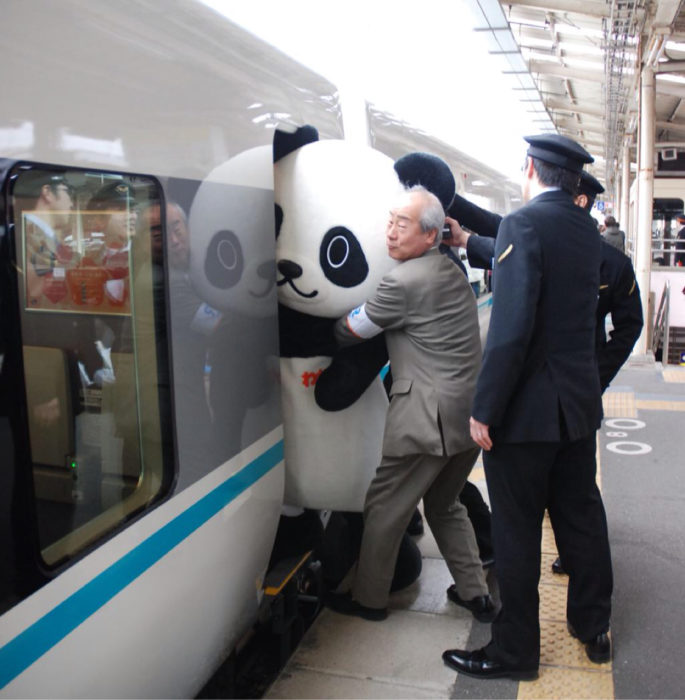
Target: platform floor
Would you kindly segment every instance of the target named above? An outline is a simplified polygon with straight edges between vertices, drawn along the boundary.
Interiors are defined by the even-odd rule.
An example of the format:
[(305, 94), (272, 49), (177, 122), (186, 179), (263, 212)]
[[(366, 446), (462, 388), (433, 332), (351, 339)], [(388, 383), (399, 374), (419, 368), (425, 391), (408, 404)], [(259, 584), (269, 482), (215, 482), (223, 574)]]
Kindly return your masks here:
[[(446, 601), (445, 590), (452, 581), (428, 528), (418, 542), (424, 558), (422, 576), (411, 587), (392, 595), (390, 617), (379, 624), (323, 610), (265, 697), (284, 698), (685, 698), (685, 680), (680, 644), (685, 628), (685, 606), (680, 599), (685, 573), (685, 367), (663, 367), (649, 358), (630, 359), (604, 396), (605, 419), (598, 436), (599, 476), (608, 517), (615, 578), (614, 608), (612, 620), (613, 663), (596, 666), (587, 659), (582, 645), (568, 635), (565, 623), (566, 577), (551, 574), (550, 566), (557, 553), (551, 530), (546, 522), (542, 543), (543, 565), (540, 583), (541, 603), (542, 654), (539, 680), (520, 683), (508, 680), (477, 680), (456, 674), (442, 664), (441, 652), (448, 647), (474, 648), (489, 641), (489, 625), (476, 622), (468, 612)], [(482, 467), (479, 461), (471, 477), (487, 495)], [(494, 596), (498, 593), (492, 572), (488, 578)]]

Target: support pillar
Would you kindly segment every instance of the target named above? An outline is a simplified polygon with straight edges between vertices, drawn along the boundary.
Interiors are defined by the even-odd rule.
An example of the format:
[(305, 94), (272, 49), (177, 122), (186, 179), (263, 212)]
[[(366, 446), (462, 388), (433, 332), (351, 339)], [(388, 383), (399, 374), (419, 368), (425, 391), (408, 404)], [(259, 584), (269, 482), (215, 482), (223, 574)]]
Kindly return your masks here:
[(651, 341), (651, 327), (653, 323), (649, 310), (651, 264), (651, 248), (653, 201), (654, 151), (655, 135), (655, 75), (653, 69), (647, 67), (642, 70), (640, 85), (640, 141), (638, 172), (639, 184), (635, 259), (634, 259), (636, 276), (639, 286), (645, 322), (642, 332), (633, 350), (634, 354), (645, 354)]

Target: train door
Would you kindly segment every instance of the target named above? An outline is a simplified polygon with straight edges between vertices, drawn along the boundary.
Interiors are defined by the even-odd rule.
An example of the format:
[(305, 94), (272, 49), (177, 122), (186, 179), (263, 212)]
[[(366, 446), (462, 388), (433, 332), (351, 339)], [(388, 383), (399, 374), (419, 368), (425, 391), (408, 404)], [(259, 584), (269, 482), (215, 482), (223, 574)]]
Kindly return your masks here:
[(160, 207), (162, 192), (154, 178), (18, 163), (5, 172), (6, 227), (2, 239), (3, 267), (3, 431), (12, 450), (5, 453), (2, 496), (12, 502), (1, 511), (12, 516), (5, 524), (14, 534), (2, 542), (12, 542), (22, 562), (4, 582), (8, 599), (13, 587), (31, 588), (166, 494), (174, 478), (170, 391), (161, 245), (150, 222), (150, 212)]

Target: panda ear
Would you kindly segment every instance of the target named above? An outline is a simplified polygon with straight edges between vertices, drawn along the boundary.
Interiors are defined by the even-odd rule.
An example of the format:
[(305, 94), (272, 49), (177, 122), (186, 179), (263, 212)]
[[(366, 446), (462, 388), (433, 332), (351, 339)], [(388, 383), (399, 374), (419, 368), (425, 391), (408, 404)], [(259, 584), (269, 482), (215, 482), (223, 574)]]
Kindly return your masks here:
[(318, 130), (309, 124), (298, 128), (295, 132), (291, 133), (279, 130), (275, 131), (273, 143), (273, 162), (276, 162), (290, 153), (307, 144), (315, 142), (319, 140)]
[(446, 211), (453, 200), (456, 190), (456, 184), (453, 174), (445, 161), (435, 155), (419, 152), (415, 152), (403, 156), (395, 162), (394, 166), (401, 183), (406, 187), (421, 185), (438, 197), (438, 198)]

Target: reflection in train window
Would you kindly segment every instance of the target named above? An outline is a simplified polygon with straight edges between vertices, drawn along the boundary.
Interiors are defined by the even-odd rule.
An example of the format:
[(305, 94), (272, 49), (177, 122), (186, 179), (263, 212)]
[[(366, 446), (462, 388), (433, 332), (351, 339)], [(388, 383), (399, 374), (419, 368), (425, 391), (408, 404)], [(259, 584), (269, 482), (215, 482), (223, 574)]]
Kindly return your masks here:
[(160, 206), (160, 186), (152, 178), (70, 169), (21, 165), (11, 175), (12, 215), (17, 262), (28, 424), (37, 524), (42, 558), (49, 567), (63, 562), (112, 530), (163, 494), (173, 474), (168, 458), (169, 376), (167, 367), (163, 276), (159, 231), (151, 232), (148, 217), (141, 215), (147, 208)]

